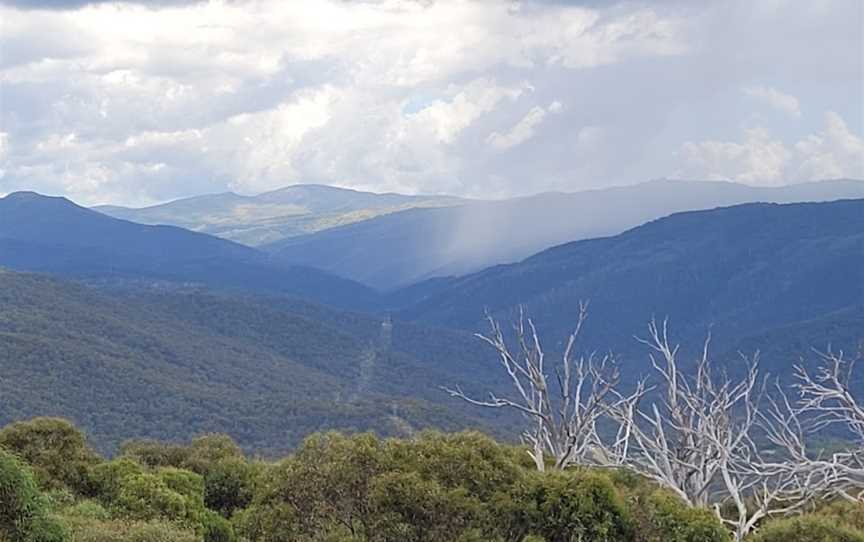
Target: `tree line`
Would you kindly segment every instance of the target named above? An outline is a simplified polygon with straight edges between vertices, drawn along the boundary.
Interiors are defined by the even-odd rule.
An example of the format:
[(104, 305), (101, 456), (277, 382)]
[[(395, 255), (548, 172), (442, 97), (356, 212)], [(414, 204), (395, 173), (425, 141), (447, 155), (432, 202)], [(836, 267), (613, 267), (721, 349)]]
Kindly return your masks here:
[[(730, 542), (732, 534), (710, 509), (691, 506), (674, 492), (629, 469), (600, 469), (584, 466), (539, 471), (523, 446), (505, 445), (479, 433), (423, 433), (407, 439), (381, 439), (371, 434), (312, 434), (292, 455), (272, 462), (248, 457), (228, 435), (203, 435), (184, 445), (146, 440), (125, 442), (115, 458), (103, 458), (91, 450), (83, 433), (65, 419), (41, 418), (11, 424), (0, 430), (0, 540), (38, 542), (380, 542), (400, 541), (433, 542)], [(839, 498), (816, 501), (793, 518), (770, 520), (747, 538), (748, 542), (864, 542), (864, 511), (861, 506)]]

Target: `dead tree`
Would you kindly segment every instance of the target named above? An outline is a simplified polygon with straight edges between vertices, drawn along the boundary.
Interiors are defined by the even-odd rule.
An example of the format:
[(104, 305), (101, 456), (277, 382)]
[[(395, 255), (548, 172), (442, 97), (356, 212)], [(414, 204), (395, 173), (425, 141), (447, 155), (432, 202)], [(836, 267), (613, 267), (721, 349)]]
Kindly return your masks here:
[(796, 386), (799, 396), (796, 415), (810, 417), (809, 431), (816, 432), (838, 426), (853, 438), (850, 447), (827, 458), (822, 457), (808, 458), (805, 453), (799, 458), (804, 469), (828, 478), (833, 494), (855, 502), (864, 502), (864, 406), (860, 405), (851, 391), (851, 383), (856, 359), (845, 360), (842, 352), (838, 353), (829, 352), (820, 354), (822, 363), (813, 376), (801, 365), (795, 367)]
[[(864, 457), (860, 449), (818, 463), (808, 458), (800, 412), (821, 411), (820, 424), (845, 422), (864, 440), (864, 414), (848, 393), (848, 376), (841, 380), (838, 362), (814, 379), (800, 370), (802, 404), (795, 407), (778, 385), (776, 394), (767, 394), (766, 379), (759, 378), (758, 355), (745, 359), (746, 373), (737, 380), (713, 372), (709, 356), (710, 336), (705, 340), (693, 371), (683, 371), (679, 361), (679, 346), (670, 343), (667, 322), (648, 324), (649, 336), (641, 342), (649, 347), (651, 364), (660, 381), (655, 387), (642, 380), (629, 395), (618, 391), (619, 373), (612, 356), (574, 356), (575, 345), (587, 316), (587, 306), (581, 303), (578, 321), (551, 379), (535, 325), (520, 312), (511, 347), (497, 321), (487, 315), (492, 333), (477, 336), (495, 348), (513, 387), (515, 399), (491, 395), (485, 401), (467, 396), (460, 388), (446, 389), (451, 395), (481, 407), (513, 409), (529, 419), (529, 427), (523, 434), (538, 470), (544, 470), (548, 455), (558, 470), (573, 465), (628, 468), (678, 495), (688, 506), (712, 508), (720, 520), (730, 528), (737, 542), (742, 540), (768, 516), (794, 513), (841, 480), (844, 488), (860, 487)], [(603, 419), (611, 423), (614, 438), (602, 439), (597, 427)], [(862, 497), (845, 489), (848, 498)]]
[(459, 388), (444, 388), (450, 395), (481, 407), (511, 409), (524, 415), (529, 423), (522, 436), (525, 442), (530, 446), (529, 453), (540, 471), (546, 470), (546, 456), (552, 459), (554, 468), (561, 469), (577, 464), (588, 464), (596, 461), (596, 452), (602, 449), (596, 426), (607, 410), (606, 399), (614, 396), (612, 392), (620, 377), (611, 354), (602, 355), (590, 354), (577, 356), (574, 351), (587, 316), (587, 303), (580, 303), (578, 317), (575, 328), (569, 336), (561, 358), (554, 366), (550, 378), (546, 357), (533, 321), (525, 317), (521, 308), (519, 317), (514, 326), (513, 348), (508, 342), (499, 324), (492, 316), (487, 314), (490, 331), (488, 335), (475, 335), (496, 350), (500, 364), (509, 377), (513, 390), (513, 398), (500, 397), (491, 392), (486, 400), (469, 397)]
[[(679, 346), (670, 344), (666, 320), (661, 326), (652, 321), (648, 328), (649, 338), (639, 340), (651, 349), (650, 360), (660, 382), (655, 394), (643, 382), (629, 397), (622, 397), (610, 413), (619, 425), (618, 435), (608, 452), (616, 461), (676, 493), (689, 506), (713, 508), (718, 517), (732, 530), (736, 540), (742, 540), (768, 515), (789, 513), (805, 505), (818, 493), (815, 484), (785, 457), (767, 457), (754, 440), (761, 427), (773, 427), (773, 418), (761, 412), (766, 390), (759, 377), (758, 356), (745, 359), (747, 367), (745, 375), (737, 381), (713, 373), (709, 356), (710, 336), (704, 343), (691, 378), (684, 374), (678, 358)], [(786, 427), (774, 430), (786, 438), (785, 431), (794, 429)]]

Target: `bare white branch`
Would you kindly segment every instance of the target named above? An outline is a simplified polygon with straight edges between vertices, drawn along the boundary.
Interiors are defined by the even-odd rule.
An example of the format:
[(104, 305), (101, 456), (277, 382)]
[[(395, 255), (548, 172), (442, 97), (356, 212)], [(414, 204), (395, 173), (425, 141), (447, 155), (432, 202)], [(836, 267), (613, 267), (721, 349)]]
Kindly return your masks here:
[(469, 397), (458, 388), (444, 388), (448, 393), (473, 405), (491, 408), (508, 408), (519, 412), (529, 419), (528, 429), (523, 433), (523, 440), (531, 446), (529, 451), (539, 471), (546, 469), (546, 457), (552, 458), (554, 468), (561, 469), (577, 464), (592, 464), (603, 461), (602, 447), (597, 430), (597, 424), (607, 410), (606, 399), (614, 396), (613, 391), (620, 376), (611, 354), (598, 355), (594, 353), (576, 356), (575, 352), (578, 339), (588, 315), (588, 304), (579, 303), (577, 323), (567, 340), (563, 355), (550, 376), (546, 366), (546, 356), (533, 320), (526, 318), (522, 309), (514, 326), (513, 348), (508, 344), (498, 322), (488, 314), (489, 335), (476, 335), (496, 350), (501, 366), (509, 377), (514, 391), (514, 399), (502, 398), (491, 395), (487, 401)]

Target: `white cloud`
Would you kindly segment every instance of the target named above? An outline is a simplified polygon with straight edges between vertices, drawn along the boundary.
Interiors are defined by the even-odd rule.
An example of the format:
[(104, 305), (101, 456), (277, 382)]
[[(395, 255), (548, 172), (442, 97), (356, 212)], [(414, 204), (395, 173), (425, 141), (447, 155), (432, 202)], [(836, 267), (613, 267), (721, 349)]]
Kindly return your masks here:
[(740, 143), (735, 142), (705, 141), (697, 143), (687, 142), (681, 148), (680, 155), (685, 169), (676, 176), (692, 179), (729, 180), (757, 184), (776, 184), (784, 181), (784, 167), (791, 154), (781, 141), (773, 140), (764, 128), (754, 128), (746, 131), (744, 141)]
[(857, 178), (864, 178), (864, 139), (851, 133), (843, 119), (837, 113), (829, 112), (825, 115), (826, 125), (824, 131), (810, 136), (799, 142), (795, 145), (795, 149), (801, 161), (797, 165), (797, 177), (805, 179), (838, 178), (844, 177)]
[(561, 111), (563, 107), (560, 102), (555, 101), (546, 109), (539, 106), (534, 107), (516, 124), (507, 132), (503, 134), (498, 132), (494, 132), (487, 137), (486, 141), (489, 145), (498, 150), (506, 150), (519, 145), (532, 138), (535, 134), (538, 127), (544, 120), (549, 113), (557, 113)]
[[(33, 189), (70, 195), (83, 203), (145, 204), (196, 193), (232, 190), (255, 192), (295, 182), (322, 182), (365, 189), (503, 196), (641, 180), (669, 173), (672, 150), (691, 140), (680, 156), (692, 172), (759, 180), (788, 178), (794, 162), (805, 176), (849, 171), (855, 147), (860, 124), (830, 128), (818, 134), (785, 133), (782, 142), (770, 124), (737, 142), (701, 142), (701, 132), (729, 133), (748, 112), (739, 110), (741, 89), (767, 72), (789, 92), (831, 105), (847, 119), (859, 118), (861, 65), (851, 53), (861, 40), (854, 10), (840, 5), (824, 11), (783, 1), (753, 12), (746, 0), (712, 3), (587, 2), (583, 3), (488, 0), (417, 1), (405, 0), (287, 2), (280, 0), (214, 0), (199, 3), (161, 2), (158, 6), (104, 1), (80, 9), (23, 11), (0, 5), (0, 129), (3, 133), (0, 190)], [(753, 96), (794, 115), (802, 107), (793, 96), (767, 87), (746, 88)]]
[(795, 117), (800, 117), (801, 113), (799, 101), (795, 96), (783, 93), (774, 88), (765, 86), (749, 86), (743, 88), (743, 92), (748, 95), (763, 101), (772, 107)]
[(433, 130), (439, 142), (444, 143), (452, 143), (459, 134), (481, 116), (492, 111), (500, 101), (506, 98), (512, 101), (518, 98), (524, 91), (520, 88), (506, 88), (497, 86), (494, 82), (487, 79), (482, 79), (471, 82), (462, 89), (452, 85), (447, 89), (448, 99), (435, 101), (412, 116), (415, 123), (427, 126)]
[(771, 136), (765, 128), (759, 127), (746, 130), (743, 142), (716, 141), (686, 142), (681, 148), (678, 154), (682, 166), (675, 176), (692, 179), (729, 180), (754, 184), (782, 184), (790, 182), (816, 180), (830, 178), (864, 178), (864, 140), (850, 132), (845, 122), (837, 113), (829, 112), (825, 115), (825, 127), (823, 131), (810, 135), (790, 147)]

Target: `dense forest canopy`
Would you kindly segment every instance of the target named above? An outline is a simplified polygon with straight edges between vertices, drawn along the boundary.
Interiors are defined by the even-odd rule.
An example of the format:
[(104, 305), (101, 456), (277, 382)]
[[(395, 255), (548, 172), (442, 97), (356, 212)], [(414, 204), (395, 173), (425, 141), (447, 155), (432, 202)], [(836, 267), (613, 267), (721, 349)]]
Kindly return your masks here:
[[(247, 457), (230, 437), (216, 434), (201, 435), (184, 444), (142, 440), (127, 441), (110, 460), (94, 453), (80, 430), (61, 419), (40, 418), (8, 425), (0, 433), (0, 539), (12, 542), (193, 542), (287, 542), (354, 542), (406, 540), (420, 542), (727, 542), (732, 538), (711, 510), (686, 507), (678, 498), (626, 470), (577, 469), (539, 473), (523, 448), (503, 445), (479, 433), (424, 433), (409, 439), (381, 439), (369, 434), (312, 434), (293, 454), (273, 462)], [(752, 542), (861, 542), (864, 538), (864, 508), (838, 501), (818, 503), (792, 518), (768, 522), (751, 538)]]

